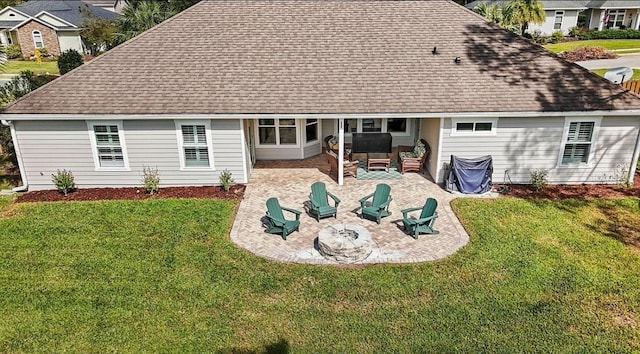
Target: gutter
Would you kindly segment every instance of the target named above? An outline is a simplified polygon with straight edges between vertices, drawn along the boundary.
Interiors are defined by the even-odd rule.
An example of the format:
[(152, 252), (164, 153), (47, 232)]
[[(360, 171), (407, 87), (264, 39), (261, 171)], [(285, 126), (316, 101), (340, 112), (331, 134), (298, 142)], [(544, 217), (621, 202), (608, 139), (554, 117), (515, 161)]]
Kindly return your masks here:
[(24, 185), (13, 188), (11, 192), (22, 192), (27, 191), (28, 187), (27, 176), (26, 178), (26, 173), (23, 167), (24, 165), (16, 134), (15, 128), (12, 121), (9, 121), (2, 118), (1, 123), (4, 125), (10, 127), (11, 134), (13, 142), (19, 169), (22, 183)]

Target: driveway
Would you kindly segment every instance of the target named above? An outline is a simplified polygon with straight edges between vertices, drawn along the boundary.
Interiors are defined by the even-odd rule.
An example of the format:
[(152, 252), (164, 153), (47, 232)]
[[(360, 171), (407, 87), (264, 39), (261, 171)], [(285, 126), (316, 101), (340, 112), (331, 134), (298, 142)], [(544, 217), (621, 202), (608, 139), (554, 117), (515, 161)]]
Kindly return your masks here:
[(628, 54), (626, 55), (622, 55), (616, 59), (607, 59), (584, 61), (577, 62), (575, 63), (589, 70), (600, 69), (606, 69), (623, 66), (627, 67), (636, 68), (640, 69), (640, 54)]

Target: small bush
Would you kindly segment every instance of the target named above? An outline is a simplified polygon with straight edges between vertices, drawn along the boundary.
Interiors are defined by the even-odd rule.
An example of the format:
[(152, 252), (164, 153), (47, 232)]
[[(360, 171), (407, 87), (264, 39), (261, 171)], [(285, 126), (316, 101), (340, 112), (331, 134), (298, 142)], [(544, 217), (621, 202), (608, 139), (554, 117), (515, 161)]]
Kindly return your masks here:
[(545, 188), (548, 183), (547, 179), (548, 173), (548, 171), (543, 169), (541, 169), (531, 170), (530, 175), (531, 179), (531, 183), (537, 191), (539, 191)]
[(60, 56), (57, 63), (61, 76), (72, 70), (82, 65), (83, 63), (83, 57), (78, 51), (71, 49), (63, 52)]
[(583, 35), (587, 32), (587, 29), (584, 27), (579, 26), (575, 26), (571, 28), (569, 32), (569, 35), (575, 37), (579, 37)]
[(630, 173), (630, 169), (628, 164), (621, 163), (617, 165), (615, 171), (614, 175), (616, 179), (617, 185), (619, 188), (626, 189), (633, 187), (633, 183), (629, 181)]
[(220, 183), (225, 191), (229, 191), (231, 186), (234, 182), (234, 180), (232, 177), (232, 173), (227, 169), (226, 169), (220, 173), (219, 179)]
[(8, 59), (14, 59), (22, 57), (22, 54), (20, 46), (14, 44), (10, 44), (2, 47), (3, 54), (4, 52), (7, 58)]
[(143, 166), (143, 184), (146, 192), (152, 195), (157, 192), (158, 192), (159, 188), (159, 181), (160, 181), (158, 169), (156, 168), (152, 168), (148, 166)]
[(61, 170), (63, 171), (57, 170), (56, 174), (52, 174), (52, 180), (56, 187), (58, 191), (64, 194), (65, 196), (76, 188), (74, 181), (74, 177), (71, 171), (67, 171), (66, 169)]
[(559, 55), (562, 58), (571, 61), (580, 61), (600, 59), (610, 59), (617, 58), (618, 55), (605, 49), (605, 48), (597, 46), (592, 47), (581, 47), (566, 51), (561, 52)]
[(551, 42), (553, 43), (557, 43), (562, 41), (564, 37), (564, 33), (560, 30), (557, 30), (553, 32), (551, 36)]
[(544, 45), (547, 44), (548, 41), (547, 37), (543, 36), (541, 31), (539, 30), (535, 30), (531, 35), (531, 40), (535, 43), (540, 45)]

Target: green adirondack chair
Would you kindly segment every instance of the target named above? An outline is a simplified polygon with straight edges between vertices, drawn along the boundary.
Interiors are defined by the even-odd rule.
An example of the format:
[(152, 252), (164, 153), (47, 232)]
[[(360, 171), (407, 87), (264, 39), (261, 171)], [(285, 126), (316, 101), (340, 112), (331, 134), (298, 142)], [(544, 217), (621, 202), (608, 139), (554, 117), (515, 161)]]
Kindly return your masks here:
[[(359, 200), (361, 205), (361, 212), (360, 217), (368, 216), (375, 218), (377, 223), (380, 224), (381, 218), (390, 215), (389, 205), (392, 200), (390, 193), (390, 186), (386, 184), (378, 184), (374, 193), (368, 195)], [(367, 203), (367, 200), (373, 197), (371, 203)]]
[[(310, 202), (310, 206), (309, 213), (317, 218), (317, 222), (321, 218), (331, 216), (337, 217), (337, 209), (340, 202), (340, 199), (331, 193), (327, 191), (325, 183), (319, 181), (311, 184), (311, 192), (309, 196)], [(329, 196), (333, 201), (335, 206), (331, 206), (329, 202)]]
[[(267, 209), (266, 216), (268, 220), (265, 232), (280, 234), (285, 241), (287, 236), (294, 231), (298, 231), (300, 223), (299, 219), (301, 212), (290, 208), (281, 207), (277, 198), (274, 197), (267, 199), (266, 204)], [(283, 210), (295, 214), (295, 220), (285, 219)]]
[[(422, 207), (415, 207), (402, 210), (403, 216), (403, 222), (405, 230), (409, 231), (416, 240), (420, 233), (431, 234), (437, 234), (440, 232), (434, 229), (433, 226), (438, 215), (436, 211), (437, 205), (437, 201), (433, 198), (428, 198)], [(421, 213), (418, 219), (409, 218), (409, 213), (417, 210), (421, 210)]]

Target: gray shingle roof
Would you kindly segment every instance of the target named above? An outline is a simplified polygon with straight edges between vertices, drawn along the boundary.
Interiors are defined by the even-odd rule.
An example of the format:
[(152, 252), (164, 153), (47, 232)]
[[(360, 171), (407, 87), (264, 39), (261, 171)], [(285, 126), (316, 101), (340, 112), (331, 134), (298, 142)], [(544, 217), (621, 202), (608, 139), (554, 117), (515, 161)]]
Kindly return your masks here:
[(0, 28), (3, 29), (10, 29), (23, 22), (24, 21), (0, 21)]
[[(84, 18), (80, 8), (87, 8), (93, 16), (106, 18), (109, 19), (114, 19), (118, 17), (117, 13), (77, 0), (30, 0), (22, 5), (13, 7), (16, 9), (33, 17), (42, 12), (45, 11), (70, 23), (81, 28), (82, 26)], [(69, 26), (59, 27), (62, 28), (68, 28)]]
[[(224, 1), (208, 0), (200, 3), (156, 27), (24, 97), (5, 109), (5, 113), (86, 114), (337, 113), (403, 113), (581, 111), (640, 109), (638, 97), (574, 64), (562, 60), (550, 52), (490, 23), (463, 7), (444, 0), (414, 1), (283, 0), (265, 1), (238, 0)], [(453, 61), (456, 57), (462, 58), (458, 65)]]

